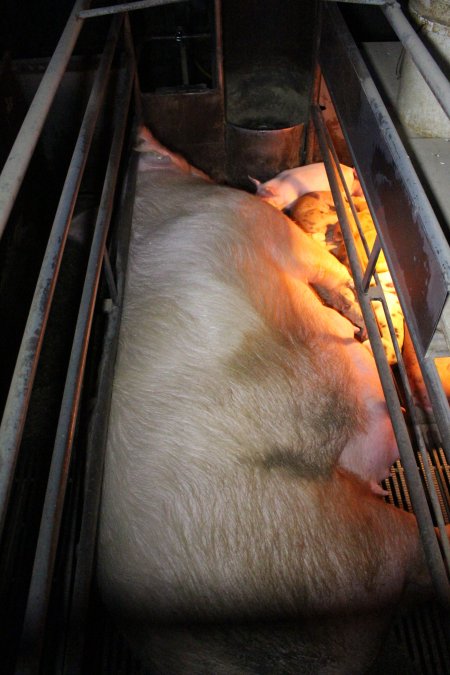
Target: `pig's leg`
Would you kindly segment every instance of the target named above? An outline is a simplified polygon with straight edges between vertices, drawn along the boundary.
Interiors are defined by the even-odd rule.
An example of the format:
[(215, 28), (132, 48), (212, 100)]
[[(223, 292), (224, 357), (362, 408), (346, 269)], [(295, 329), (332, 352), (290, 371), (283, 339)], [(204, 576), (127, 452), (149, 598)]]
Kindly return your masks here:
[(364, 323), (359, 306), (355, 299), (353, 280), (345, 266), (319, 244), (305, 233), (289, 219), (290, 227), (290, 256), (285, 258), (284, 262), (290, 274), (298, 277), (312, 285), (326, 302), (341, 312), (354, 324), (360, 328), (364, 329)]
[[(354, 338), (354, 329), (351, 323), (333, 309), (323, 306), (311, 290), (296, 278), (283, 276), (284, 288), (276, 291), (280, 316), (290, 316), (290, 325), (285, 327), (275, 316), (270, 320), (285, 332), (290, 330), (302, 340), (308, 340), (314, 350), (323, 354), (324, 368), (329, 350), (336, 349), (335, 356), (348, 364), (348, 380), (357, 405), (364, 406), (364, 421), (358, 428), (356, 424), (339, 458), (339, 464), (371, 483), (372, 487), (377, 494), (385, 494), (377, 484), (389, 475), (390, 467), (398, 457), (398, 450), (376, 366), (371, 352)], [(304, 326), (315, 328), (308, 335), (304, 333)], [(348, 396), (348, 392), (342, 392), (342, 396)], [(282, 310), (284, 302), (287, 306)]]

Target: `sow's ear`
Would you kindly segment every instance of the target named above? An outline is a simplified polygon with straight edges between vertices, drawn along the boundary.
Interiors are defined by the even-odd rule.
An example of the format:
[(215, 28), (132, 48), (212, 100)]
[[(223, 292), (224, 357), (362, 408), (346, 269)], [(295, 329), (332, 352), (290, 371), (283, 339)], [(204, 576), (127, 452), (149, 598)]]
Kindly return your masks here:
[(160, 144), (149, 130), (148, 128), (142, 125), (139, 129), (137, 134), (135, 148), (136, 151), (144, 153), (145, 152), (160, 152), (163, 154), (169, 154), (169, 152), (164, 146)]

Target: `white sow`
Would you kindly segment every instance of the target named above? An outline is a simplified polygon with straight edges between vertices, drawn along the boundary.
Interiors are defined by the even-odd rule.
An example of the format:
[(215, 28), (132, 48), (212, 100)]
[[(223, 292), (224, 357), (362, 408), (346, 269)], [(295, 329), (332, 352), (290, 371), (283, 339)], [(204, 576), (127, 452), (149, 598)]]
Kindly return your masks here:
[(397, 452), (373, 360), (369, 352), (354, 339), (354, 325), (319, 300), (312, 286), (354, 316), (347, 270), (278, 211), (250, 194), (213, 184), (144, 132), (126, 287), (110, 418), (98, 547), (98, 581), (106, 603), (149, 671), (162, 675), (326, 673), (361, 673), (374, 656), (388, 610), (412, 587), (426, 594), (430, 583), (422, 557), (415, 518), (384, 503), (375, 493)]

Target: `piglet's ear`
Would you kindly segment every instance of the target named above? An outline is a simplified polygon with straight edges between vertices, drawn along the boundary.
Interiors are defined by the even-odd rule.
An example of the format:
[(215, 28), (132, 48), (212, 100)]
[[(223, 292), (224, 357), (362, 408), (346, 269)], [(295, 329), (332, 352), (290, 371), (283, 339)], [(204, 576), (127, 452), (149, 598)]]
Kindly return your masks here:
[(249, 180), (256, 186), (257, 191), (258, 191), (260, 186), (261, 186), (261, 182), (257, 179), (250, 176), (248, 176)]
[(260, 197), (267, 198), (272, 198), (277, 196), (277, 192), (276, 191), (273, 187), (262, 184), (261, 184), (258, 190), (258, 194)]

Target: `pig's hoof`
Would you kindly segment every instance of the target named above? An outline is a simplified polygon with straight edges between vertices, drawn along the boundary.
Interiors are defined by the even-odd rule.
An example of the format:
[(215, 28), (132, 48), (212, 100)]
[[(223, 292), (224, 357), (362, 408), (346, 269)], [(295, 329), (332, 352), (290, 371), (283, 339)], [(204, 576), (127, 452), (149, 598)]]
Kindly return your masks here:
[(363, 341), (367, 337), (365, 325), (359, 304), (356, 302), (354, 293), (352, 287), (354, 282), (348, 282), (339, 288), (337, 294), (337, 301), (336, 306), (349, 321), (359, 328), (359, 336)]
[(382, 488), (379, 484), (374, 481), (370, 481), (370, 487), (372, 492), (377, 495), (380, 496), (384, 497), (389, 495), (388, 491)]

